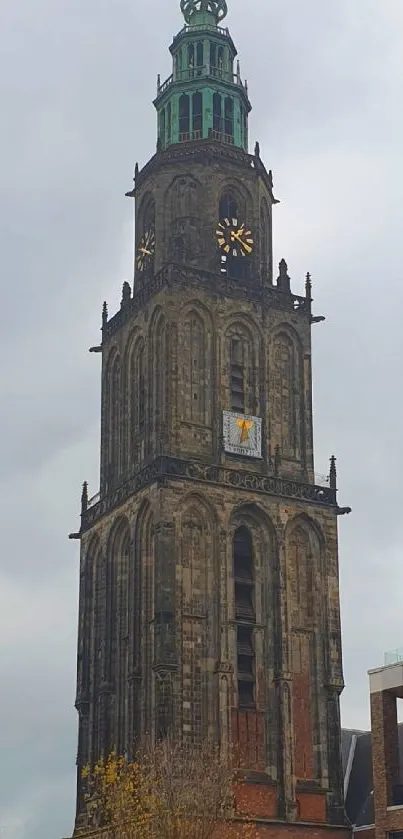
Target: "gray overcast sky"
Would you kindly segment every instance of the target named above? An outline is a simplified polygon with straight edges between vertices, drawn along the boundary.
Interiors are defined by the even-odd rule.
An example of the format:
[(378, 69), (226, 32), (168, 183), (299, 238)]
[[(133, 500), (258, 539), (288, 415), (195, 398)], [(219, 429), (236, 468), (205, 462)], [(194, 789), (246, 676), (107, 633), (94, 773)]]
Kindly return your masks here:
[[(102, 300), (107, 298), (112, 312), (120, 301), (121, 283), (132, 276), (132, 204), (123, 194), (131, 185), (134, 162), (144, 163), (155, 149), (156, 128), (153, 107), (157, 72), (170, 73), (168, 43), (182, 24), (178, 0), (86, 0), (3, 0), (0, 7), (1, 197), (1, 322), (0, 507), (2, 542), (0, 561), (0, 826), (4, 839), (60, 839), (71, 834), (74, 811), (76, 717), (73, 708), (75, 685), (78, 545), (66, 538), (78, 525), (80, 482), (87, 477), (92, 493), (98, 489), (99, 407), (99, 356), (88, 355), (87, 348), (98, 341)], [(275, 260), (286, 257), (295, 292), (302, 290), (305, 271), (312, 271), (316, 313), (328, 318), (314, 329), (314, 394), (317, 473), (326, 473), (329, 454), (337, 454), (341, 504), (353, 506), (353, 514), (340, 520), (340, 567), (346, 689), (342, 706), (344, 726), (368, 726), (367, 669), (382, 664), (384, 651), (403, 644), (403, 579), (401, 521), (402, 406), (401, 383), (403, 277), (401, 197), (403, 193), (402, 143), (403, 0), (252, 0), (230, 0), (228, 24), (237, 45), (252, 99), (251, 140), (260, 139), (262, 157), (274, 173), (275, 193), (282, 200), (275, 213)]]

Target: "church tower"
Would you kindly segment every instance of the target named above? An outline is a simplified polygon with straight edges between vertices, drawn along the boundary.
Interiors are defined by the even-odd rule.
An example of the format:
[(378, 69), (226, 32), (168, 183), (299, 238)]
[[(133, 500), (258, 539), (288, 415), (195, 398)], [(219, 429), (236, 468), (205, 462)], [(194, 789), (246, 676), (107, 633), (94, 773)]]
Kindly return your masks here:
[(171, 44), (172, 74), (163, 82), (158, 78), (155, 106), (158, 120), (157, 151), (141, 170), (136, 164), (134, 187), (127, 195), (135, 201), (135, 259), (133, 288), (125, 282), (119, 310), (110, 317), (104, 303), (101, 346), (92, 348), (102, 354), (102, 398), (100, 492), (90, 500), (84, 483), (79, 537), (81, 545), (77, 700), (79, 722), (77, 830), (81, 811), (81, 769), (114, 749), (131, 757), (136, 744), (146, 733), (155, 738), (168, 734), (189, 744), (209, 738), (225, 750), (236, 744), (248, 794), (247, 808), (267, 837), (316, 835), (334, 839), (348, 833), (344, 815), (340, 739), (339, 697), (343, 688), (338, 571), (337, 515), (349, 511), (337, 504), (335, 459), (331, 457), (328, 483), (315, 482), (312, 425), (311, 325), (322, 318), (312, 315), (311, 281), (307, 274), (304, 295), (294, 294), (285, 260), (273, 277), (272, 246), (273, 178), (261, 160), (258, 143), (252, 155), (248, 150), (248, 117), (251, 107), (230, 32), (221, 25), (227, 11), (225, 0), (180, 0), (185, 24)]

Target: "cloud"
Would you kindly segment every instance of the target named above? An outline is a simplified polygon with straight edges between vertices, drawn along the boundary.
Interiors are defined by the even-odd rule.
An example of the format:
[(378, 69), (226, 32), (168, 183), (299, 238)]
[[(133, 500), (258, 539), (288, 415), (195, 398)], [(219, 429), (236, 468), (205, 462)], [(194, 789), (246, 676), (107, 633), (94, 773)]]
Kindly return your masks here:
[[(181, 24), (177, 4), (151, 0), (143, 11), (133, 0), (109, 2), (69, 0), (21, 0), (18, 4), (5, 1), (1, 7), (0, 93), (2, 104), (0, 195), (2, 270), (0, 308), (1, 393), (0, 438), (0, 517), (2, 541), (0, 560), (0, 663), (2, 691), (0, 710), (0, 827), (7, 839), (48, 839), (70, 835), (74, 816), (76, 729), (74, 702), (76, 648), (78, 552), (66, 535), (78, 526), (80, 484), (86, 477), (95, 493), (98, 483), (100, 357), (87, 354), (88, 348), (99, 340), (102, 301), (107, 298), (112, 312), (119, 304), (122, 281), (132, 277), (132, 204), (125, 198), (136, 159), (142, 165), (154, 151), (156, 136), (153, 106), (157, 73), (170, 74), (168, 43)], [(343, 723), (363, 727), (368, 724), (367, 668), (381, 664), (384, 650), (399, 646), (401, 637), (400, 464), (402, 457), (401, 341), (402, 281), (401, 255), (402, 133), (401, 97), (403, 8), (400, 0), (343, 0), (337, 3), (259, 0), (246, 10), (240, 0), (231, 0), (228, 24), (238, 46), (252, 101), (251, 138), (258, 137), (265, 162), (274, 172), (276, 194), (281, 200), (275, 211), (275, 259), (286, 257), (296, 292), (302, 290), (305, 271), (312, 271), (315, 312), (326, 315), (326, 323), (313, 327), (316, 471), (326, 473), (328, 456), (338, 456), (340, 503), (353, 506), (353, 514), (340, 520), (340, 571), (346, 689), (343, 699)]]

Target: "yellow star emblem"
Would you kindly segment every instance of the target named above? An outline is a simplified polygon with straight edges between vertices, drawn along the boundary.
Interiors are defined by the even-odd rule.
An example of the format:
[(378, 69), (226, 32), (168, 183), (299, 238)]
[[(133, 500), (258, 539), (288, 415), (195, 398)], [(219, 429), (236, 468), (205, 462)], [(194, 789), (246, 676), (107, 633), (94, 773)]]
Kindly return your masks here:
[(254, 427), (254, 422), (250, 420), (243, 419), (239, 419), (235, 421), (237, 425), (241, 430), (240, 438), (239, 442), (242, 443), (249, 441), (249, 431)]

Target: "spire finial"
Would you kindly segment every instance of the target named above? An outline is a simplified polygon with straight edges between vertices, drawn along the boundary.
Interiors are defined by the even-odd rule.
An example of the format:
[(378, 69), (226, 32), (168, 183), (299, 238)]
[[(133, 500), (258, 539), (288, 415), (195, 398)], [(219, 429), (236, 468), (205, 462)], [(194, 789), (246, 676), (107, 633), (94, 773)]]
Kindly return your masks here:
[(193, 15), (198, 12), (210, 14), (214, 16), (217, 23), (221, 22), (227, 13), (227, 5), (226, 0), (181, 0), (180, 7), (183, 15), (187, 24), (191, 26)]
[(306, 276), (305, 289), (306, 297), (309, 301), (311, 298), (312, 285), (311, 278), (311, 274), (307, 272)]

